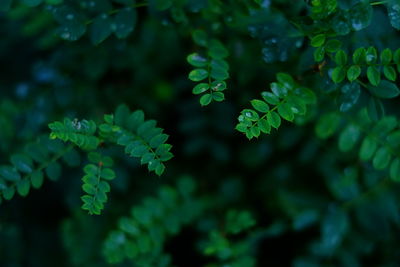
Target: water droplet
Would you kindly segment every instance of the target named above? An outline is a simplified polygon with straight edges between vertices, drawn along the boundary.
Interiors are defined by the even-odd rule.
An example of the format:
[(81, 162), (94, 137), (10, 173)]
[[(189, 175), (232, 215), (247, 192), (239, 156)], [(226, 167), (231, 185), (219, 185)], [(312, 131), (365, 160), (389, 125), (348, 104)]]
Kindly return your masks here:
[(251, 118), (252, 116), (251, 112), (246, 112), (245, 115), (246, 117)]
[(362, 29), (363, 27), (362, 28), (362, 23), (357, 23), (353, 22), (352, 25), (355, 30), (357, 30), (357, 31)]

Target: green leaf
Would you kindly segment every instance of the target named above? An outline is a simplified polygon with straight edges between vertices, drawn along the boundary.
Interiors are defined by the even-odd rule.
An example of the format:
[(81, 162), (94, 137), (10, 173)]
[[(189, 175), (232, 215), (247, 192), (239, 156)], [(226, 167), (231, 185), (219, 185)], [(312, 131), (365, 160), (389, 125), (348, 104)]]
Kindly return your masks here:
[(40, 188), (42, 186), (44, 179), (43, 172), (41, 171), (34, 171), (30, 176), (32, 187), (36, 189)]
[(359, 152), (359, 158), (363, 161), (368, 161), (372, 158), (375, 153), (376, 149), (377, 149), (378, 145), (377, 141), (371, 137), (367, 136), (363, 141)]
[(336, 113), (328, 113), (323, 115), (322, 115), (317, 124), (315, 130), (316, 133), (319, 138), (324, 139), (328, 138), (334, 134), (338, 128), (341, 120), (341, 117)]
[(349, 124), (341, 133), (339, 137), (339, 149), (344, 152), (350, 151), (354, 147), (358, 140), (360, 136), (360, 130), (358, 126), (351, 124)]
[(313, 56), (315, 61), (318, 62), (324, 61), (323, 60), (325, 56), (325, 47), (321, 46), (319, 47), (318, 48), (314, 50)]
[(358, 78), (360, 76), (361, 72), (361, 68), (357, 65), (354, 65), (350, 67), (347, 72), (347, 76), (348, 80), (352, 82)]
[(257, 123), (260, 130), (261, 131), (265, 133), (269, 134), (271, 130), (271, 126), (269, 122), (265, 119), (263, 118), (261, 119), (257, 122)]
[(58, 180), (61, 175), (61, 166), (60, 164), (56, 162), (53, 162), (49, 164), (45, 170), (46, 174), (50, 180), (54, 181)]
[(363, 64), (365, 62), (366, 58), (366, 49), (363, 47), (359, 47), (361, 48), (357, 48), (353, 54), (352, 59), (354, 64)]
[(267, 120), (272, 127), (276, 129), (278, 129), (281, 124), (281, 119), (280, 117), (276, 112), (272, 111), (268, 113), (267, 114)]
[(388, 16), (391, 24), (395, 29), (400, 30), (400, 14), (399, 1), (394, 0), (387, 2), (386, 7), (388, 12)]
[(203, 80), (207, 78), (209, 74), (207, 70), (203, 69), (195, 69), (190, 72), (188, 77), (189, 77), (190, 80), (197, 82)]
[(365, 62), (368, 64), (372, 64), (376, 62), (377, 60), (377, 52), (375, 48), (373, 47), (369, 47), (366, 51), (365, 58)]
[(192, 65), (192, 66), (199, 67), (203, 67), (207, 66), (208, 62), (207, 58), (204, 57), (197, 53), (193, 53), (189, 55), (188, 55), (187, 59), (188, 63)]
[(400, 160), (399, 158), (395, 158), (392, 162), (390, 168), (390, 177), (393, 181), (398, 182), (400, 182)]
[(334, 39), (327, 41), (327, 43), (325, 45), (325, 50), (328, 52), (333, 53), (338, 51), (342, 45), (342, 42), (336, 39)]
[(32, 172), (33, 164), (32, 159), (27, 156), (23, 154), (16, 154), (12, 156), (11, 157), (11, 162), (17, 169), (18, 170), (25, 173), (30, 173)]
[(282, 84), (273, 82), (270, 85), (271, 90), (276, 96), (281, 98), (287, 95), (288, 91), (288, 89), (284, 86)]
[(341, 82), (345, 79), (346, 75), (346, 71), (345, 67), (341, 66), (338, 66), (333, 69), (331, 76), (332, 80), (336, 83), (340, 83)]
[(226, 49), (220, 41), (216, 40), (211, 40), (208, 47), (208, 54), (211, 58), (216, 59), (221, 59), (226, 58), (229, 54), (228, 50)]
[(294, 114), (292, 110), (290, 105), (286, 103), (282, 103), (284, 104), (279, 105), (277, 110), (278, 110), (279, 115), (286, 120), (291, 121), (293, 121), (294, 117)]
[(22, 179), (17, 182), (17, 191), (19, 195), (23, 197), (27, 196), (30, 190), (30, 183), (29, 179), (25, 179), (27, 178), (23, 179)]
[(384, 107), (382, 103), (379, 99), (377, 99), (374, 97), (370, 97), (367, 108), (367, 113), (369, 117), (372, 121), (377, 121), (382, 118), (385, 112)]
[(0, 166), (0, 177), (5, 179), (6, 180), (13, 182), (15, 182), (21, 179), (21, 177), (19, 173), (18, 173), (14, 167), (8, 166), (2, 165), (4, 166)]
[(224, 100), (224, 93), (220, 92), (214, 92), (213, 94), (212, 92), (212, 97), (214, 101), (220, 102)]
[(256, 99), (255, 99), (251, 101), (251, 105), (252, 105), (254, 109), (260, 112), (265, 113), (269, 110), (269, 108), (268, 104), (263, 101)]
[(295, 87), (295, 83), (293, 79), (289, 74), (280, 72), (280, 73), (277, 74), (277, 81), (286, 88), (289, 89), (293, 89)]
[(347, 82), (341, 89), (342, 94), (339, 101), (340, 101), (340, 111), (342, 112), (346, 112), (352, 108), (357, 102), (361, 94), (361, 89), (359, 84), (358, 83), (354, 83), (348, 84)]
[(350, 23), (353, 30), (358, 31), (359, 31), (367, 27), (368, 27), (371, 22), (372, 17), (373, 13), (373, 9), (369, 2), (362, 2), (355, 5), (349, 10), (350, 16)]
[(109, 168), (105, 168), (101, 170), (101, 178), (108, 180), (113, 180), (116, 176), (115, 172), (111, 169)]
[(90, 37), (93, 44), (98, 45), (111, 35), (112, 31), (111, 27), (112, 21), (110, 17), (104, 14), (102, 14), (93, 20), (93, 22), (91, 26)]
[(395, 69), (391, 66), (384, 66), (383, 68), (383, 72), (386, 78), (391, 81), (395, 81), (397, 78), (397, 74)]
[(114, 32), (115, 36), (120, 39), (128, 37), (130, 33), (134, 31), (136, 24), (137, 18), (137, 14), (136, 9), (127, 7), (128, 8), (125, 8), (120, 11), (115, 15), (113, 23), (111, 24), (111, 28)]
[(382, 64), (386, 65), (390, 63), (392, 59), (392, 52), (389, 48), (385, 48), (387, 49), (384, 49), (381, 53), (380, 57), (381, 61)]
[(280, 101), (279, 97), (274, 94), (270, 92), (265, 91), (261, 93), (262, 96), (264, 100), (268, 103), (272, 105), (276, 105), (280, 103)]
[(166, 134), (160, 134), (158, 135), (157, 135), (151, 139), (149, 144), (152, 148), (156, 148), (160, 146), (161, 145), (166, 142), (169, 136)]
[(210, 94), (204, 94), (200, 99), (200, 103), (202, 106), (206, 106), (210, 104), (212, 100), (212, 95)]
[(386, 139), (387, 139), (387, 140), (390, 145), (395, 147), (400, 145), (400, 130), (396, 130), (398, 131), (395, 131), (389, 134)]
[(326, 38), (325, 34), (319, 34), (315, 36), (311, 39), (311, 46), (315, 47), (319, 47), (323, 45), (325, 42)]
[(387, 147), (382, 147), (378, 149), (373, 159), (373, 165), (375, 169), (381, 170), (386, 168), (389, 164), (391, 159), (391, 156), (390, 152)]
[(380, 82), (381, 78), (380, 70), (375, 66), (369, 66), (367, 70), (367, 76), (370, 83), (375, 86), (378, 86)]
[(11, 187), (8, 187), (2, 191), (4, 199), (9, 200), (11, 200), (15, 194), (15, 187), (9, 186)]
[(397, 97), (400, 93), (400, 91), (398, 87), (395, 84), (385, 80), (382, 80), (379, 85), (380, 86), (374, 87), (376, 86), (369, 86), (367, 87), (372, 94), (380, 98), (387, 99), (393, 98)]
[(335, 55), (335, 61), (337, 65), (341, 66), (346, 65), (347, 61), (347, 55), (343, 50), (339, 50)]

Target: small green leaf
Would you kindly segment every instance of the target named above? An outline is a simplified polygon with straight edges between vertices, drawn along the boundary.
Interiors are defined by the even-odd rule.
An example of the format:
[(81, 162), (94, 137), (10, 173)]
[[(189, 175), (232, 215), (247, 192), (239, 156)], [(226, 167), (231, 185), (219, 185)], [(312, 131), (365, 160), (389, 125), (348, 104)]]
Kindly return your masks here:
[(392, 59), (392, 52), (389, 48), (385, 48), (387, 49), (384, 49), (381, 53), (380, 57), (381, 61), (382, 64), (386, 65), (390, 63)]
[(197, 53), (191, 53), (187, 58), (188, 63), (192, 65), (192, 66), (199, 67), (203, 67), (207, 66), (208, 62), (207, 58), (204, 57)]
[(334, 134), (338, 128), (341, 120), (341, 118), (337, 113), (331, 112), (333, 113), (329, 113), (322, 115), (318, 122), (316, 126), (315, 131), (318, 137), (324, 139), (328, 138)]
[(212, 97), (214, 101), (220, 102), (224, 100), (225, 98), (224, 93), (222, 92), (214, 92), (213, 94), (212, 92)]
[(207, 70), (203, 69), (195, 69), (190, 72), (188, 77), (189, 77), (190, 80), (197, 82), (203, 80), (207, 78), (209, 74)]
[(111, 28), (114, 32), (115, 36), (120, 39), (128, 37), (130, 33), (134, 31), (136, 25), (137, 17), (137, 13), (135, 8), (131, 8), (127, 7), (128, 8), (124, 8), (115, 15), (113, 23), (111, 24)]
[(42, 171), (36, 171), (32, 173), (30, 177), (31, 181), (32, 187), (36, 189), (40, 188), (42, 185), (44, 180), (43, 173)]
[(378, 144), (376, 140), (371, 137), (367, 136), (363, 141), (359, 152), (359, 157), (362, 161), (366, 161), (371, 160), (378, 146)]
[(384, 66), (383, 68), (383, 72), (386, 78), (391, 81), (395, 81), (397, 78), (397, 74), (395, 69), (391, 66)]
[(17, 182), (17, 191), (19, 195), (23, 197), (27, 196), (30, 190), (30, 183), (29, 179), (25, 179), (27, 178), (23, 179), (22, 179)]
[(209, 89), (209, 84), (205, 83), (200, 83), (198, 84), (193, 88), (192, 93), (196, 95), (199, 94), (203, 93)]
[(6, 180), (13, 182), (15, 182), (21, 179), (21, 178), (20, 174), (16, 171), (16, 169), (10, 166), (8, 166), (2, 165), (4, 166), (0, 166), (0, 177), (4, 178)]
[(397, 97), (400, 93), (400, 91), (398, 87), (394, 83), (384, 80), (382, 80), (379, 85), (380, 86), (374, 87), (376, 86), (369, 86), (367, 87), (372, 94), (380, 98), (387, 99), (393, 98)]
[(279, 115), (286, 120), (291, 121), (293, 121), (294, 117), (294, 114), (292, 110), (290, 105), (286, 103), (282, 103), (284, 104), (279, 105), (277, 110), (278, 110)]
[(32, 172), (33, 164), (32, 159), (27, 156), (23, 154), (16, 154), (12, 156), (11, 157), (11, 162), (17, 169), (18, 170), (25, 173), (29, 173)]
[(110, 36), (112, 32), (111, 26), (112, 22), (111, 18), (107, 15), (103, 14), (94, 19), (90, 29), (90, 37), (93, 44), (98, 45)]
[(366, 52), (365, 56), (365, 60), (367, 64), (372, 64), (376, 62), (377, 58), (377, 52), (375, 48), (373, 47), (369, 47)]
[(261, 93), (261, 95), (266, 102), (272, 105), (278, 105), (276, 104), (280, 103), (279, 97), (274, 94), (270, 92), (265, 91)]
[(267, 114), (267, 120), (270, 124), (272, 127), (278, 129), (281, 124), (281, 119), (279, 115), (276, 112), (272, 111), (268, 113)]
[(379, 69), (375, 66), (369, 66), (367, 70), (367, 76), (369, 81), (372, 85), (377, 86), (379, 85), (381, 78), (381, 74)]
[(341, 41), (340, 41), (336, 39), (334, 39), (327, 41), (327, 43), (325, 45), (325, 50), (328, 52), (333, 53), (338, 51), (342, 45)]
[(360, 129), (356, 125), (350, 124), (342, 131), (339, 137), (339, 149), (344, 152), (350, 151), (355, 145), (358, 140), (360, 136)]
[(116, 176), (115, 172), (111, 169), (109, 168), (105, 168), (101, 170), (101, 178), (108, 180), (113, 180)]
[(319, 47), (323, 45), (326, 39), (326, 38), (325, 34), (319, 34), (315, 36), (311, 39), (311, 46), (315, 47)]
[(389, 164), (391, 159), (391, 155), (390, 152), (387, 147), (382, 147), (378, 149), (373, 159), (373, 165), (375, 169), (380, 170), (385, 169)]
[(46, 174), (50, 180), (54, 181), (58, 180), (61, 175), (61, 166), (60, 164), (56, 162), (53, 162), (49, 164), (45, 170)]
[(373, 9), (369, 2), (361, 2), (351, 7), (349, 11), (350, 17), (350, 24), (353, 30), (358, 31), (362, 30), (370, 25), (373, 13)]
[(319, 47), (318, 48), (314, 50), (313, 56), (315, 61), (318, 62), (324, 61), (323, 60), (325, 56), (325, 47), (321, 46)]
[(200, 99), (200, 103), (202, 106), (206, 106), (210, 104), (212, 100), (212, 95), (210, 94), (207, 94), (203, 95)]
[(347, 72), (347, 76), (348, 80), (352, 82), (358, 78), (360, 76), (361, 72), (361, 68), (357, 65), (354, 65), (350, 67)]
[(347, 55), (343, 50), (339, 50), (335, 55), (335, 61), (337, 65), (342, 66), (346, 64), (347, 62)]
[(255, 108), (254, 109), (260, 112), (265, 113), (269, 110), (269, 108), (268, 104), (263, 101), (256, 99), (255, 99), (251, 101), (251, 105)]
[(346, 71), (345, 67), (341, 66), (338, 66), (333, 69), (331, 76), (332, 80), (336, 83), (340, 83), (341, 82), (345, 79), (346, 75)]
[(263, 132), (269, 134), (271, 130), (271, 126), (267, 120), (263, 118), (258, 121), (258, 123), (259, 129)]
[(388, 16), (391, 24), (395, 29), (400, 30), (400, 11), (399, 4), (400, 4), (398, 0), (391, 0), (393, 1), (388, 1), (388, 3), (386, 5), (388, 13)]
[(352, 59), (354, 64), (363, 64), (365, 62), (366, 56), (366, 49), (363, 47), (359, 47), (361, 48), (357, 48), (353, 54)]

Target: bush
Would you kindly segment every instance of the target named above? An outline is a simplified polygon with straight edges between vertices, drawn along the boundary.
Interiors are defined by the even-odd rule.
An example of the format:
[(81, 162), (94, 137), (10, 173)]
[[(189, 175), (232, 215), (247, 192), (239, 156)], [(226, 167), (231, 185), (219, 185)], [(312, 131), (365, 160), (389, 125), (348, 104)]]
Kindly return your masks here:
[(287, 0), (137, 0), (2, 0), (0, 4), (0, 56), (2, 60), (0, 100), (0, 266), (210, 266), (240, 267), (263, 266), (397, 266), (400, 261), (397, 236), (399, 230), (400, 132), (398, 101), (400, 65), (400, 1), (338, 0), (291, 1)]

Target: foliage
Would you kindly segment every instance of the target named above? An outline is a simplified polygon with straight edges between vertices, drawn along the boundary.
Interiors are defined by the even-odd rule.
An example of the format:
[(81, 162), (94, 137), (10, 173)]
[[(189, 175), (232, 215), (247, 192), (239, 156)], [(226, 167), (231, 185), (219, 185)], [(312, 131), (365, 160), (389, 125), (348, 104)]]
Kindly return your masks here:
[(2, 61), (0, 78), (0, 266), (194, 266), (295, 266), (395, 266), (400, 260), (396, 236), (400, 226), (400, 130), (398, 102), (400, 93), (400, 0), (268, 0), (2, 0), (0, 4), (0, 57)]

